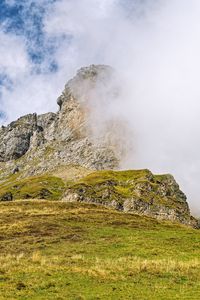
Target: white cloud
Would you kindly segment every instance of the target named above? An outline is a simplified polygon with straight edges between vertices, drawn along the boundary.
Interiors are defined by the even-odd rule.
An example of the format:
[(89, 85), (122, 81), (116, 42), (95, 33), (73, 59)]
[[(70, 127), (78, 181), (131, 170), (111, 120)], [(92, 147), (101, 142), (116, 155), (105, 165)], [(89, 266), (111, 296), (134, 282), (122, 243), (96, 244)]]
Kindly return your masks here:
[(4, 73), (8, 74), (9, 77), (14, 80), (18, 76), (27, 72), (29, 65), (27, 54), (23, 39), (12, 34), (7, 34), (2, 31), (0, 31), (0, 73)]

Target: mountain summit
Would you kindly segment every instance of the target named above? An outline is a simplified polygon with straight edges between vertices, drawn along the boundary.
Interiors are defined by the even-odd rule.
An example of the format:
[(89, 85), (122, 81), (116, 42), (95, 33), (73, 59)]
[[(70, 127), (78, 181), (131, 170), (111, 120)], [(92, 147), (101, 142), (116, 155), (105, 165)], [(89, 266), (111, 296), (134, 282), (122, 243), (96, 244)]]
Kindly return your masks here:
[[(103, 100), (108, 97), (114, 97), (116, 90), (112, 82), (114, 74), (113, 68), (101, 65), (97, 66), (92, 66), (80, 69), (75, 77), (67, 83), (62, 94), (58, 99), (59, 111), (56, 113), (48, 113), (40, 115), (34, 114), (26, 115), (11, 123), (6, 127), (2, 126), (0, 130), (0, 162), (4, 164), (4, 168), (10, 172), (15, 168), (16, 164), (20, 170), (25, 172), (25, 176), (39, 174), (52, 169), (61, 164), (77, 164), (92, 169), (112, 169), (118, 167), (120, 158), (119, 153), (114, 145), (115, 127), (113, 122), (102, 124), (100, 117), (99, 106), (104, 105)], [(98, 103), (101, 99), (102, 103)]]

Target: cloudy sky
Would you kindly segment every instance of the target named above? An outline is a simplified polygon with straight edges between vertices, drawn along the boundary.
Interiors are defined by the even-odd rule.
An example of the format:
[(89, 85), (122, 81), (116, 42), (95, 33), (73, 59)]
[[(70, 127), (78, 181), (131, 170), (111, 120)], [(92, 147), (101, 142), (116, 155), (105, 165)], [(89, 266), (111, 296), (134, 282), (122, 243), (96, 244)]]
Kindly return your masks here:
[[(68, 78), (73, 75), (77, 68), (92, 63), (109, 63), (109, 58), (106, 51), (113, 53), (112, 44), (112, 35), (117, 34), (120, 23), (131, 18), (136, 14), (141, 14), (149, 1), (106, 0), (2, 0), (0, 3), (0, 112), (1, 122), (9, 121), (14, 119), (22, 114), (35, 111), (42, 112), (56, 109), (55, 99), (57, 98)], [(107, 43), (111, 43), (110, 47)]]
[(110, 64), (122, 75), (125, 94), (117, 108), (115, 103), (112, 111), (119, 111), (127, 121), (133, 130), (134, 134), (128, 138), (133, 139), (134, 149), (126, 166), (130, 168), (150, 168), (153, 172), (171, 173), (175, 176), (182, 188), (186, 193), (193, 212), (200, 214), (200, 70), (200, 0), (60, 0), (0, 0), (0, 123), (6, 123), (24, 114), (31, 112), (36, 112), (40, 113), (57, 110), (56, 100), (68, 79), (73, 76), (78, 68), (94, 63)]
[(56, 52), (60, 44), (65, 42), (67, 38), (67, 34), (60, 35), (58, 34), (48, 34), (49, 22), (47, 19), (51, 16), (53, 7), (56, 1), (46, 0), (39, 0), (35, 1), (23, 0), (2, 0), (0, 3), (0, 95), (0, 102), (1, 118), (7, 121), (9, 121), (23, 114), (36, 111), (43, 112), (45, 109), (50, 110), (55, 109), (55, 100), (61, 88), (61, 85), (56, 82), (60, 67), (56, 56)]

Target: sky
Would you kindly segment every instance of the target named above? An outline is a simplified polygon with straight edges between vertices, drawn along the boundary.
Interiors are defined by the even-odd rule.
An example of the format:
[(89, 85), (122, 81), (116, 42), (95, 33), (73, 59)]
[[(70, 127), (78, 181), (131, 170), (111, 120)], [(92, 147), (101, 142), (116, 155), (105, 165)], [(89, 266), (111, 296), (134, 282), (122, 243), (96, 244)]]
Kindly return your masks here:
[[(200, 103), (200, 0), (55, 0), (1, 0), (0, 5), (0, 124), (5, 124), (24, 114), (36, 112), (41, 113), (57, 110), (56, 99), (61, 93), (65, 84), (76, 72), (81, 67), (93, 64), (108, 64), (114, 67), (120, 75), (121, 84), (123, 88), (123, 97), (116, 103), (109, 103), (110, 118), (119, 113), (127, 121), (133, 133), (126, 137), (135, 147), (122, 167), (127, 168), (148, 168), (157, 173), (172, 173), (189, 199), (188, 200), (193, 213), (200, 215)], [(102, 123), (104, 117), (102, 112)]]
[[(111, 32), (102, 39), (106, 23), (112, 32), (117, 21), (117, 14), (115, 18), (115, 11), (124, 14), (123, 18), (129, 18), (129, 14), (141, 14), (144, 7), (149, 1), (139, 0), (135, 1), (123, 0), (118, 1), (112, 0), (35, 0), (1, 0), (0, 5), (0, 122), (8, 122), (20, 116), (29, 112), (36, 112), (41, 113), (47, 110), (56, 110), (55, 100), (61, 92), (65, 83), (81, 66), (93, 63), (103, 63), (107, 61), (104, 51), (108, 39)], [(94, 23), (95, 28), (92, 31), (90, 26)], [(101, 36), (95, 37), (95, 31)], [(89, 48), (94, 45), (94, 49)], [(85, 42), (91, 44), (86, 45)]]

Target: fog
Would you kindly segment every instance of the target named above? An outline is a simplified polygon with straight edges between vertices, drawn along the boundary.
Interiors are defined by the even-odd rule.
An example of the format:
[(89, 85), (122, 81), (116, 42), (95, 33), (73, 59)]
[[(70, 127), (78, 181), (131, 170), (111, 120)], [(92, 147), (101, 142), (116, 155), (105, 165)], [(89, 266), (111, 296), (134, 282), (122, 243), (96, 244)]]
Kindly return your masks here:
[[(125, 138), (134, 146), (128, 157), (122, 163), (122, 168), (148, 168), (155, 173), (172, 173), (179, 184), (181, 188), (186, 194), (193, 214), (200, 215), (200, 92), (200, 2), (196, 0), (141, 1), (93, 0), (70, 0), (66, 1), (62, 0), (52, 5), (44, 18), (44, 25), (45, 35), (48, 40), (55, 38), (60, 41), (54, 55), (59, 67), (55, 74), (38, 76), (26, 71), (21, 78), (26, 77), (25, 84), (19, 77), (14, 90), (4, 92), (4, 106), (6, 111), (10, 111), (10, 118), (16, 116), (11, 107), (17, 106), (17, 113), (28, 112), (29, 107), (18, 109), (31, 98), (32, 109), (41, 112), (45, 110), (54, 108), (55, 95), (59, 95), (66, 82), (80, 67), (92, 64), (107, 64), (112, 66), (120, 76), (122, 88), (122, 96), (111, 104), (112, 97), (103, 101), (101, 105), (110, 107), (106, 114), (106, 120), (116, 115), (121, 117), (130, 127), (130, 135)], [(35, 98), (33, 91), (37, 85), (40, 90)], [(31, 87), (26, 89), (23, 95), (24, 84)], [(100, 117), (101, 121), (105, 121), (103, 112)], [(17, 95), (14, 101), (12, 97)], [(99, 112), (106, 110), (101, 108)]]

